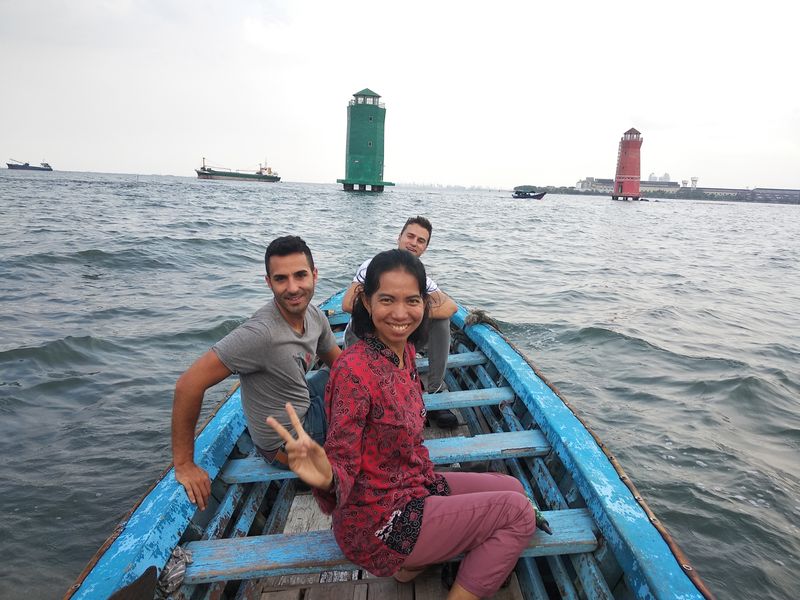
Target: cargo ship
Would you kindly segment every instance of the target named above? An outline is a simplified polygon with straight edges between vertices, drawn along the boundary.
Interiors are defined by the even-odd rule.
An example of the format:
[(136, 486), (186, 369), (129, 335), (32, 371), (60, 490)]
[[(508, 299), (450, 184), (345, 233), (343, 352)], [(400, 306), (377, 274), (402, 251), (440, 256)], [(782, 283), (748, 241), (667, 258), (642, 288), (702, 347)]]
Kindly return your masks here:
[(52, 167), (46, 162), (42, 162), (39, 166), (32, 165), (27, 162), (18, 161), (14, 159), (9, 159), (13, 162), (6, 162), (8, 169), (20, 170), (43, 171), (53, 171)]
[(250, 172), (213, 167), (207, 166), (203, 157), (203, 163), (201, 168), (195, 169), (198, 179), (225, 180), (247, 181), (276, 182), (280, 181), (280, 176), (269, 167), (259, 164), (259, 169), (254, 172)]

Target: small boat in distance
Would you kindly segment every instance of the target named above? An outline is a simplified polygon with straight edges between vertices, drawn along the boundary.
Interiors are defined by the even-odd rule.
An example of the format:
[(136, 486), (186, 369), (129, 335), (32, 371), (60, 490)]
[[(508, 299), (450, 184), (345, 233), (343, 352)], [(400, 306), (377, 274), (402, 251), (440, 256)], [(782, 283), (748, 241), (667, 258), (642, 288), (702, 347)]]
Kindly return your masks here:
[(249, 181), (274, 182), (280, 181), (280, 176), (269, 167), (259, 164), (259, 169), (254, 172), (248, 172), (237, 170), (232, 170), (218, 167), (214, 168), (210, 167), (205, 164), (205, 157), (203, 157), (203, 166), (199, 169), (195, 169), (198, 179), (226, 180)]
[(24, 162), (18, 161), (12, 158), (7, 164), (8, 169), (19, 170), (44, 171), (53, 171), (52, 167), (46, 162), (42, 162), (39, 166), (30, 165), (28, 162)]
[(535, 186), (525, 185), (514, 187), (512, 196), (516, 198), (522, 198), (541, 199), (545, 196), (546, 192), (537, 192)]

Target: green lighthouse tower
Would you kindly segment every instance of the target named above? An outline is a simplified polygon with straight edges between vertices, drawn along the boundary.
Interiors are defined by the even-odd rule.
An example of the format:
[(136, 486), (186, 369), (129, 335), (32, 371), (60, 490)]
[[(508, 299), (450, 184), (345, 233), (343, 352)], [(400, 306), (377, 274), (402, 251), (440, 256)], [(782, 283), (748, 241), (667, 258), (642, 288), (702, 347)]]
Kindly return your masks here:
[(380, 96), (369, 89), (364, 89), (354, 94), (348, 105), (347, 115), (346, 173), (344, 179), (337, 179), (337, 183), (342, 183), (345, 191), (366, 191), (368, 186), (372, 192), (382, 192), (385, 186), (394, 186), (392, 182), (383, 181), (384, 153), (384, 137), (385, 107), (379, 100)]

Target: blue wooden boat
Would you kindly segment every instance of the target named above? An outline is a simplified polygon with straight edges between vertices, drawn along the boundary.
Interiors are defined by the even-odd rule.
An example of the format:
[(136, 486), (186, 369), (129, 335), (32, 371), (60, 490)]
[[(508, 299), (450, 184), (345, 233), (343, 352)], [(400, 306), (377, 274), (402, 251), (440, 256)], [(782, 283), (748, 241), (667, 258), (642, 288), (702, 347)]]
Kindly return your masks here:
[[(488, 461), (491, 470), (503, 470), (517, 477), (551, 526), (552, 536), (538, 529), (512, 576), (513, 598), (697, 599), (713, 597), (610, 453), (530, 361), (485, 320), (461, 307), (450, 321), (454, 332), (446, 379), (449, 392), (423, 396), (428, 409), (451, 409), (460, 414), (463, 435), (426, 441), (434, 463), (466, 467)], [(303, 496), (293, 473), (272, 468), (255, 455), (242, 412), (240, 391), (235, 387), (207, 420), (196, 439), (196, 460), (212, 478), (212, 496), (205, 511), (195, 510), (169, 467), (120, 523), (67, 593), (65, 598), (104, 599), (137, 580), (160, 573), (167, 598), (271, 598), (269, 590), (299, 587), (291, 578), (305, 575), (326, 598), (388, 598), (385, 586), (415, 585), (369, 578), (342, 555), (329, 528), (292, 533), (285, 530), (293, 501)], [(342, 291), (321, 304), (340, 340), (349, 315), (341, 311)], [(427, 369), (426, 358), (417, 360), (421, 373)]]

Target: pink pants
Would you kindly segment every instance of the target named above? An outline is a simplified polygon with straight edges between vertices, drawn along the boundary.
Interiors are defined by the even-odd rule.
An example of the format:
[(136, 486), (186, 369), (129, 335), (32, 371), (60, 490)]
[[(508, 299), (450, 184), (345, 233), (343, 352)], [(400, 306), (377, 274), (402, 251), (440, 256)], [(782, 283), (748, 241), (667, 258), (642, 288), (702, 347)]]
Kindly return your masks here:
[(535, 511), (518, 480), (506, 475), (495, 473), (457, 473), (443, 473), (451, 490), (451, 496), (429, 496), (425, 501), (421, 531), (413, 550), (404, 563), (403, 568), (413, 569), (432, 564), (444, 562), (461, 553), (467, 554), (460, 565), (456, 581), (468, 591), (480, 597), (492, 596), (496, 593), (515, 566), (521, 552), (528, 544), (535, 530)]

